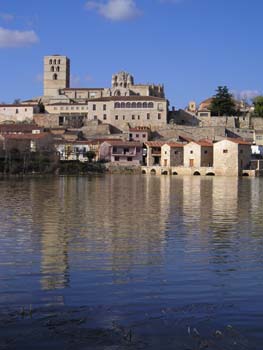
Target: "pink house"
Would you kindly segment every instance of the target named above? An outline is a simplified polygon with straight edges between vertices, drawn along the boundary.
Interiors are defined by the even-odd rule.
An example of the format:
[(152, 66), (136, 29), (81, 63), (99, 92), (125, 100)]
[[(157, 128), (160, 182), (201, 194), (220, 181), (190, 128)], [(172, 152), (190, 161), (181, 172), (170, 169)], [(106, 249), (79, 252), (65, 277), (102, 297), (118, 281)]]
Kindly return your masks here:
[(121, 141), (107, 141), (103, 142), (100, 146), (100, 159), (113, 163), (116, 163), (122, 165), (140, 165), (142, 162), (142, 144), (139, 142), (124, 141), (120, 140)]

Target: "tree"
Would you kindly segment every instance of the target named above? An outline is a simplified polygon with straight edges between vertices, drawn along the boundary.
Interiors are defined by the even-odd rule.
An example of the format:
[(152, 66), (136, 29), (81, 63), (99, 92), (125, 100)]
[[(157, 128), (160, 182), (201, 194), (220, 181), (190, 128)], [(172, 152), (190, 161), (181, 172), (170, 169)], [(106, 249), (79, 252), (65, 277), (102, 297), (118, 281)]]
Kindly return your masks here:
[(255, 109), (254, 112), (255, 116), (259, 117), (263, 117), (263, 96), (258, 96), (254, 98), (253, 103)]
[(89, 162), (93, 162), (91, 161), (95, 158), (96, 154), (94, 151), (87, 151), (86, 154), (87, 157)]
[(228, 89), (227, 86), (219, 86), (216, 91), (216, 93), (213, 97), (211, 104), (211, 111), (212, 115), (222, 116), (226, 115), (231, 116), (229, 115), (233, 115), (236, 113), (235, 104), (232, 94), (230, 94)]

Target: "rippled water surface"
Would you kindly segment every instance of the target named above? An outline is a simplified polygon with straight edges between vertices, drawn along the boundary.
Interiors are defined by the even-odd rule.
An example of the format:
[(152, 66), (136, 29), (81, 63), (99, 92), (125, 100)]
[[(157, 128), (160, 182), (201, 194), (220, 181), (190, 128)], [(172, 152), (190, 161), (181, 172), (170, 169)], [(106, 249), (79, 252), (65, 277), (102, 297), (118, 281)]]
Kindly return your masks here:
[(25, 305), (30, 305), (34, 308), (61, 307), (109, 307), (125, 319), (136, 322), (150, 315), (157, 319), (167, 315), (167, 319), (172, 318), (172, 311), (189, 317), (187, 323), (210, 319), (217, 326), (233, 325), (258, 349), (262, 349), (263, 337), (263, 179), (212, 178), (190, 177), (155, 177), (109, 175), (105, 176), (14, 180), (0, 181), (0, 310), (16, 310)]

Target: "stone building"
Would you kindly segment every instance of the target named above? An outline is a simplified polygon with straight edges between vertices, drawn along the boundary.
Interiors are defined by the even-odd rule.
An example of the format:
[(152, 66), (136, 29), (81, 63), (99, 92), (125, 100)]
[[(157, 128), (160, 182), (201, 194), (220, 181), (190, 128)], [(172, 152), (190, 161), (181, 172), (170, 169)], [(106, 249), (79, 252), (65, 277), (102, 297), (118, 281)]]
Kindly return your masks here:
[(172, 167), (183, 166), (184, 164), (184, 145), (179, 143), (171, 142), (166, 142), (161, 148), (161, 166), (164, 167)]
[(203, 167), (212, 167), (213, 165), (213, 146), (212, 142), (206, 141), (197, 141), (195, 142), (191, 142), (184, 146), (184, 167), (196, 168)]
[(142, 145), (140, 142), (124, 141), (118, 140), (120, 141), (114, 141), (110, 140), (102, 143), (100, 147), (100, 159), (103, 160), (121, 165), (141, 165), (142, 161)]
[(133, 76), (126, 72), (121, 72), (112, 76), (111, 88), (70, 88), (70, 60), (65, 56), (54, 55), (44, 57), (44, 95), (42, 98), (47, 114), (57, 114), (64, 117), (72, 118), (77, 115), (83, 117), (86, 121), (97, 120), (101, 123), (109, 124), (121, 129), (129, 127), (146, 126), (146, 127), (166, 125), (167, 121), (168, 102), (165, 97), (164, 89), (163, 85), (147, 84), (135, 84)]
[(241, 139), (225, 139), (214, 144), (214, 170), (217, 175), (230, 176), (238, 176), (242, 175), (242, 170), (249, 169), (250, 165), (251, 157), (251, 143), (245, 141)]
[(32, 122), (33, 118), (33, 115), (40, 112), (40, 108), (38, 104), (33, 105), (31, 104), (1, 104), (0, 107), (0, 123), (14, 122)]
[(56, 55), (51, 56), (45, 56), (44, 59), (44, 96), (50, 97), (59, 95), (62, 89), (69, 88), (70, 82), (70, 60), (66, 56)]

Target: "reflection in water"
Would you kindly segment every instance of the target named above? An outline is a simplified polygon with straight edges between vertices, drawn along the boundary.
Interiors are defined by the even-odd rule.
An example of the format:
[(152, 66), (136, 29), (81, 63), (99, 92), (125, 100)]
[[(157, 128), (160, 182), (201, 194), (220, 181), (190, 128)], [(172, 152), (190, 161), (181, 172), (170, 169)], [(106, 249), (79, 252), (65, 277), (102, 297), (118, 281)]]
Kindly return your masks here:
[[(233, 321), (244, 323), (248, 314), (251, 328), (257, 321), (256, 311), (261, 310), (263, 247), (262, 229), (263, 225), (263, 209), (261, 202), (263, 191), (263, 179), (255, 179), (151, 176), (134, 176), (109, 175), (94, 177), (64, 177), (51, 179), (29, 179), (22, 181), (0, 181), (0, 221), (1, 225), (0, 240), (0, 305), (48, 304), (52, 302), (83, 305), (113, 304), (125, 306), (132, 305), (145, 313), (148, 308), (208, 302), (219, 304), (230, 302), (237, 306), (238, 313), (231, 315)], [(220, 317), (229, 317), (226, 310), (221, 310)]]

